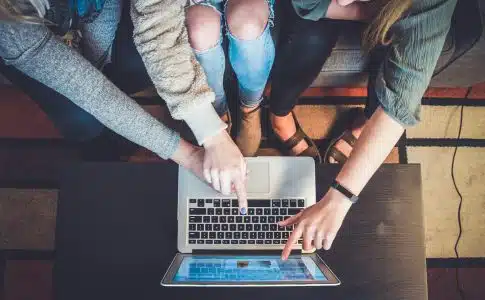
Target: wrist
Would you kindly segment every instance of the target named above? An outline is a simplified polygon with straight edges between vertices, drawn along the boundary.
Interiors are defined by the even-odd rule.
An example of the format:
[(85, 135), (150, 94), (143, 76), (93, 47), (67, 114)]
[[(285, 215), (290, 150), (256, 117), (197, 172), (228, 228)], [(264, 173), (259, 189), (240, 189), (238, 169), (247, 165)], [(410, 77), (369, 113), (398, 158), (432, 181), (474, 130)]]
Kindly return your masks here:
[(215, 146), (219, 145), (224, 142), (227, 141), (228, 137), (230, 139), (229, 135), (228, 134), (225, 130), (222, 130), (216, 134), (206, 139), (203, 144), (203, 147), (207, 149)]
[(330, 188), (327, 192), (326, 197), (334, 202), (340, 206), (344, 207), (345, 208), (348, 210), (353, 204), (348, 198), (337, 190), (333, 188)]
[(195, 154), (197, 151), (197, 147), (188, 142), (183, 139), (180, 140), (180, 141), (177, 149), (171, 157), (171, 160), (184, 167), (189, 168), (191, 159)]

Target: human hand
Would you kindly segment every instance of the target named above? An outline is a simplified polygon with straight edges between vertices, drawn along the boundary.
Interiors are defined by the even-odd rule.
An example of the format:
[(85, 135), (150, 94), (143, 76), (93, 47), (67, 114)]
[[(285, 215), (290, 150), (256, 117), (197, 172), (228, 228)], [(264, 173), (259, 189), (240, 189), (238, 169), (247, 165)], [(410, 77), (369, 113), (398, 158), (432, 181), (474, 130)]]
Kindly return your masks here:
[(226, 131), (225, 130), (204, 142), (205, 151), (203, 165), (203, 174), (206, 181), (211, 184), (214, 189), (225, 195), (229, 195), (234, 189), (239, 201), (239, 206), (241, 214), (246, 214), (247, 210), (247, 199), (245, 183), (246, 177), (246, 163), (241, 153)]
[(322, 248), (329, 250), (339, 230), (346, 215), (352, 204), (346, 197), (334, 189), (330, 189), (322, 199), (317, 203), (305, 209), (296, 215), (278, 223), (281, 226), (285, 226), (296, 225), (283, 250), (281, 258), (286, 261), (290, 253), (293, 245), (303, 236), (303, 250), (311, 250), (314, 246), (317, 250)]

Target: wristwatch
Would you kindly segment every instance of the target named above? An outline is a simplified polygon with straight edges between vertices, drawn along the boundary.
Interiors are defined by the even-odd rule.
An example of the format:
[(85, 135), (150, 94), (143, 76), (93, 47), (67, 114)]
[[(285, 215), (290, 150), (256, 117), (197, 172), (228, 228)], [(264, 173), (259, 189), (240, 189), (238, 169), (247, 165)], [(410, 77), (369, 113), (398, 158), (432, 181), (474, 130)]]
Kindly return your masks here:
[(358, 201), (359, 197), (355, 195), (345, 187), (340, 184), (337, 180), (334, 180), (331, 185), (331, 187), (338, 191), (350, 200), (352, 203), (356, 203)]

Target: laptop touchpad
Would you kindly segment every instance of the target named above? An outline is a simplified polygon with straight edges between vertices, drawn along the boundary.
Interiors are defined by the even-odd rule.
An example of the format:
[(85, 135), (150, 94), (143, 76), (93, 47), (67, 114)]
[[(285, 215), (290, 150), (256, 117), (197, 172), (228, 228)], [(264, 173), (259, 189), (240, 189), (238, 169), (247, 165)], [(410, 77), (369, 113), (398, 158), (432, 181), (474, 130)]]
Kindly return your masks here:
[(249, 171), (248, 177), (247, 188), (248, 193), (270, 193), (270, 177), (269, 162), (248, 162), (247, 166)]

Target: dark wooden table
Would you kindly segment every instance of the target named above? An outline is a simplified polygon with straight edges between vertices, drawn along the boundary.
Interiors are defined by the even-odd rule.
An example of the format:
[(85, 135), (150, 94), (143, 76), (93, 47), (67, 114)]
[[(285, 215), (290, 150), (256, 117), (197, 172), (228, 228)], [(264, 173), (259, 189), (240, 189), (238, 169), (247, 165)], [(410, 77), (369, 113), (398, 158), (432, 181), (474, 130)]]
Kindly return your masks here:
[[(160, 280), (176, 252), (177, 212), (177, 167), (171, 163), (153, 164), (102, 163), (73, 166), (63, 175), (61, 189), (56, 238), (56, 259), (54, 271), (54, 286), (57, 299), (231, 299), (299, 299), (303, 300), (368, 299), (376, 300), (381, 299), (427, 299), (424, 236), (420, 167), (416, 165), (384, 165), (375, 175), (362, 193), (360, 202), (350, 210), (331, 251), (320, 253), (343, 282), (340, 287), (263, 288), (164, 288), (159, 285)], [(317, 169), (317, 198), (322, 197), (339, 167), (325, 165)]]

